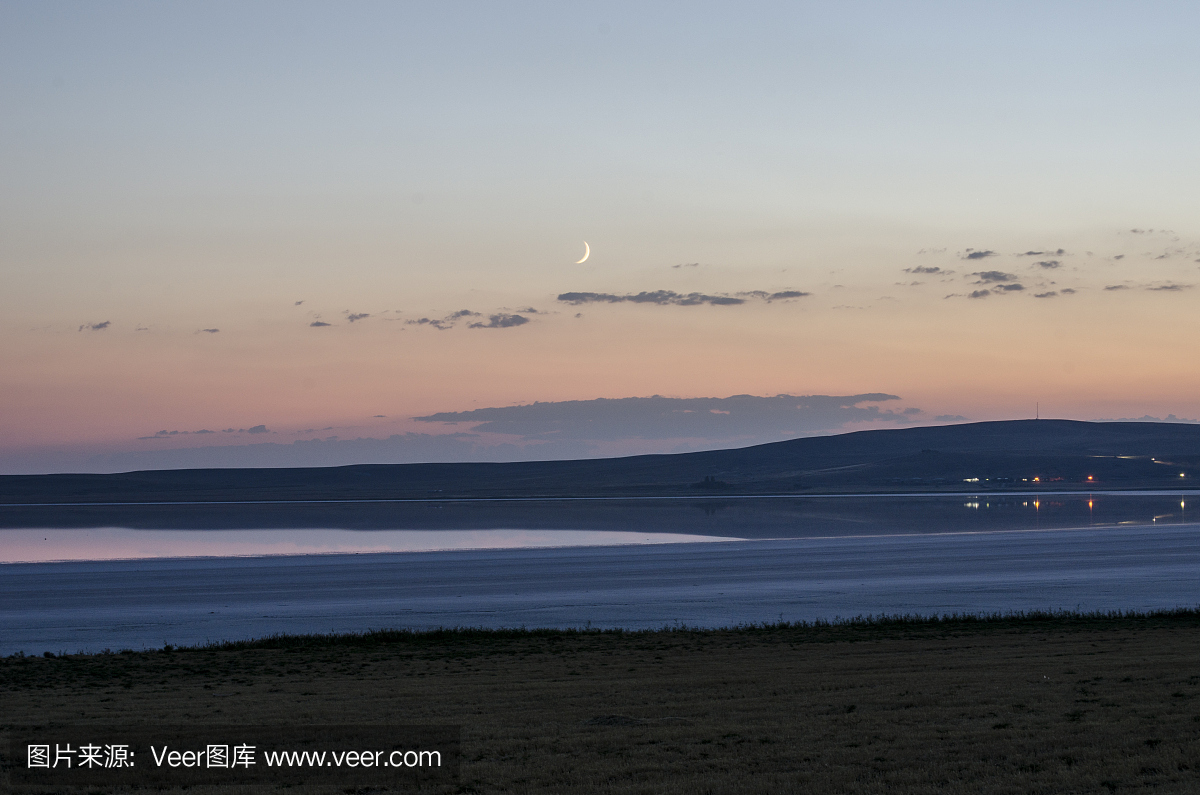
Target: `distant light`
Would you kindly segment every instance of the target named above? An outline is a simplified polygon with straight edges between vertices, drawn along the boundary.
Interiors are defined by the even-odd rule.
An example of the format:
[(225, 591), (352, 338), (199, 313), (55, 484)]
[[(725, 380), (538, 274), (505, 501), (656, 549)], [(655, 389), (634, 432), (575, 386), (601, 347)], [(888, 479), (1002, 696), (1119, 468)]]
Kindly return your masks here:
[(1093, 507), (1093, 501), (1091, 500), (1090, 499), (1088, 503), (1089, 509), (1092, 509)]
[(1087, 478), (1087, 479), (1089, 482), (1094, 480), (1094, 477), (1089, 475)]
[(979, 482), (980, 479), (977, 477), (973, 478), (968, 478), (964, 479), (964, 482)]

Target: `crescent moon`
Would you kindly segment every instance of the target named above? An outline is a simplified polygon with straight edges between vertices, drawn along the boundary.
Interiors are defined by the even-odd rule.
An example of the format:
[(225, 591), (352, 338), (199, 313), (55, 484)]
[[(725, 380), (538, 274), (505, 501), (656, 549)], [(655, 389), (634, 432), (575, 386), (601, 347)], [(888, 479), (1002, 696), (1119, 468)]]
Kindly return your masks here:
[(574, 264), (581, 264), (587, 260), (590, 255), (590, 247), (585, 240), (585, 253), (583, 257)]

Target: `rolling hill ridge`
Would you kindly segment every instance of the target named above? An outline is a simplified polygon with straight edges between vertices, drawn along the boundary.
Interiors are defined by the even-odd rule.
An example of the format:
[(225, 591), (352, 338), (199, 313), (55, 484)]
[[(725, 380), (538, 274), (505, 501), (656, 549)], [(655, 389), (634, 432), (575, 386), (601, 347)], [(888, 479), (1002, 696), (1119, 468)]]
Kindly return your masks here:
[(1105, 423), (1059, 420), (1020, 420), (870, 431), (797, 439), (736, 449), (602, 459), (501, 463), (377, 464), (319, 468), (161, 470), (110, 474), (21, 475), (0, 477), (0, 504), (252, 500), (432, 499), (561, 496), (595, 497), (705, 494), (799, 494), (817, 492), (940, 491), (1008, 490), (1038, 488), (1078, 489), (1191, 488), (1200, 469), (1200, 425), (1169, 423)]

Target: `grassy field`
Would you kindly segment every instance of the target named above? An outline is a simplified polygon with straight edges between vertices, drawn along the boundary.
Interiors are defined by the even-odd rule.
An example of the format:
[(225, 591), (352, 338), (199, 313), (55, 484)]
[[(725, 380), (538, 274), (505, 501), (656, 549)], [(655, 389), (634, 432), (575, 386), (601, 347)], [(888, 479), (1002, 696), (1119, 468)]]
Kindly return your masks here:
[[(432, 791), (484, 793), (1098, 793), (1152, 790), (1158, 793), (1200, 792), (1200, 612), (1182, 611), (1145, 616), (1032, 616), (985, 620), (893, 621), (708, 631), (611, 632), (473, 631), (275, 639), (207, 648), (57, 657), (11, 657), (0, 660), (0, 726), (40, 723), (449, 723), (463, 726), (463, 768), (457, 784)], [(301, 786), (288, 792), (342, 791), (336, 787)]]

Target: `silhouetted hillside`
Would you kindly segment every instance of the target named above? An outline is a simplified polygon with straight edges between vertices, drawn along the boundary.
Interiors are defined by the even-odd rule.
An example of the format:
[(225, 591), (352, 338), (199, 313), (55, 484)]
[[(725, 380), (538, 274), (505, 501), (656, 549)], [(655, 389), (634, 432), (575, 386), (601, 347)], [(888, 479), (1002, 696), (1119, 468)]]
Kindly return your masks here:
[(1097, 423), (1060, 420), (1023, 420), (902, 429), (877, 430), (793, 440), (738, 449), (592, 460), (503, 463), (364, 465), (329, 468), (168, 470), (109, 474), (0, 476), (0, 503), (385, 499), (417, 498), (727, 494), (958, 490), (968, 491), (1043, 488), (1190, 488), (1195, 482), (1192, 469), (1200, 462), (1200, 425), (1157, 423)]

